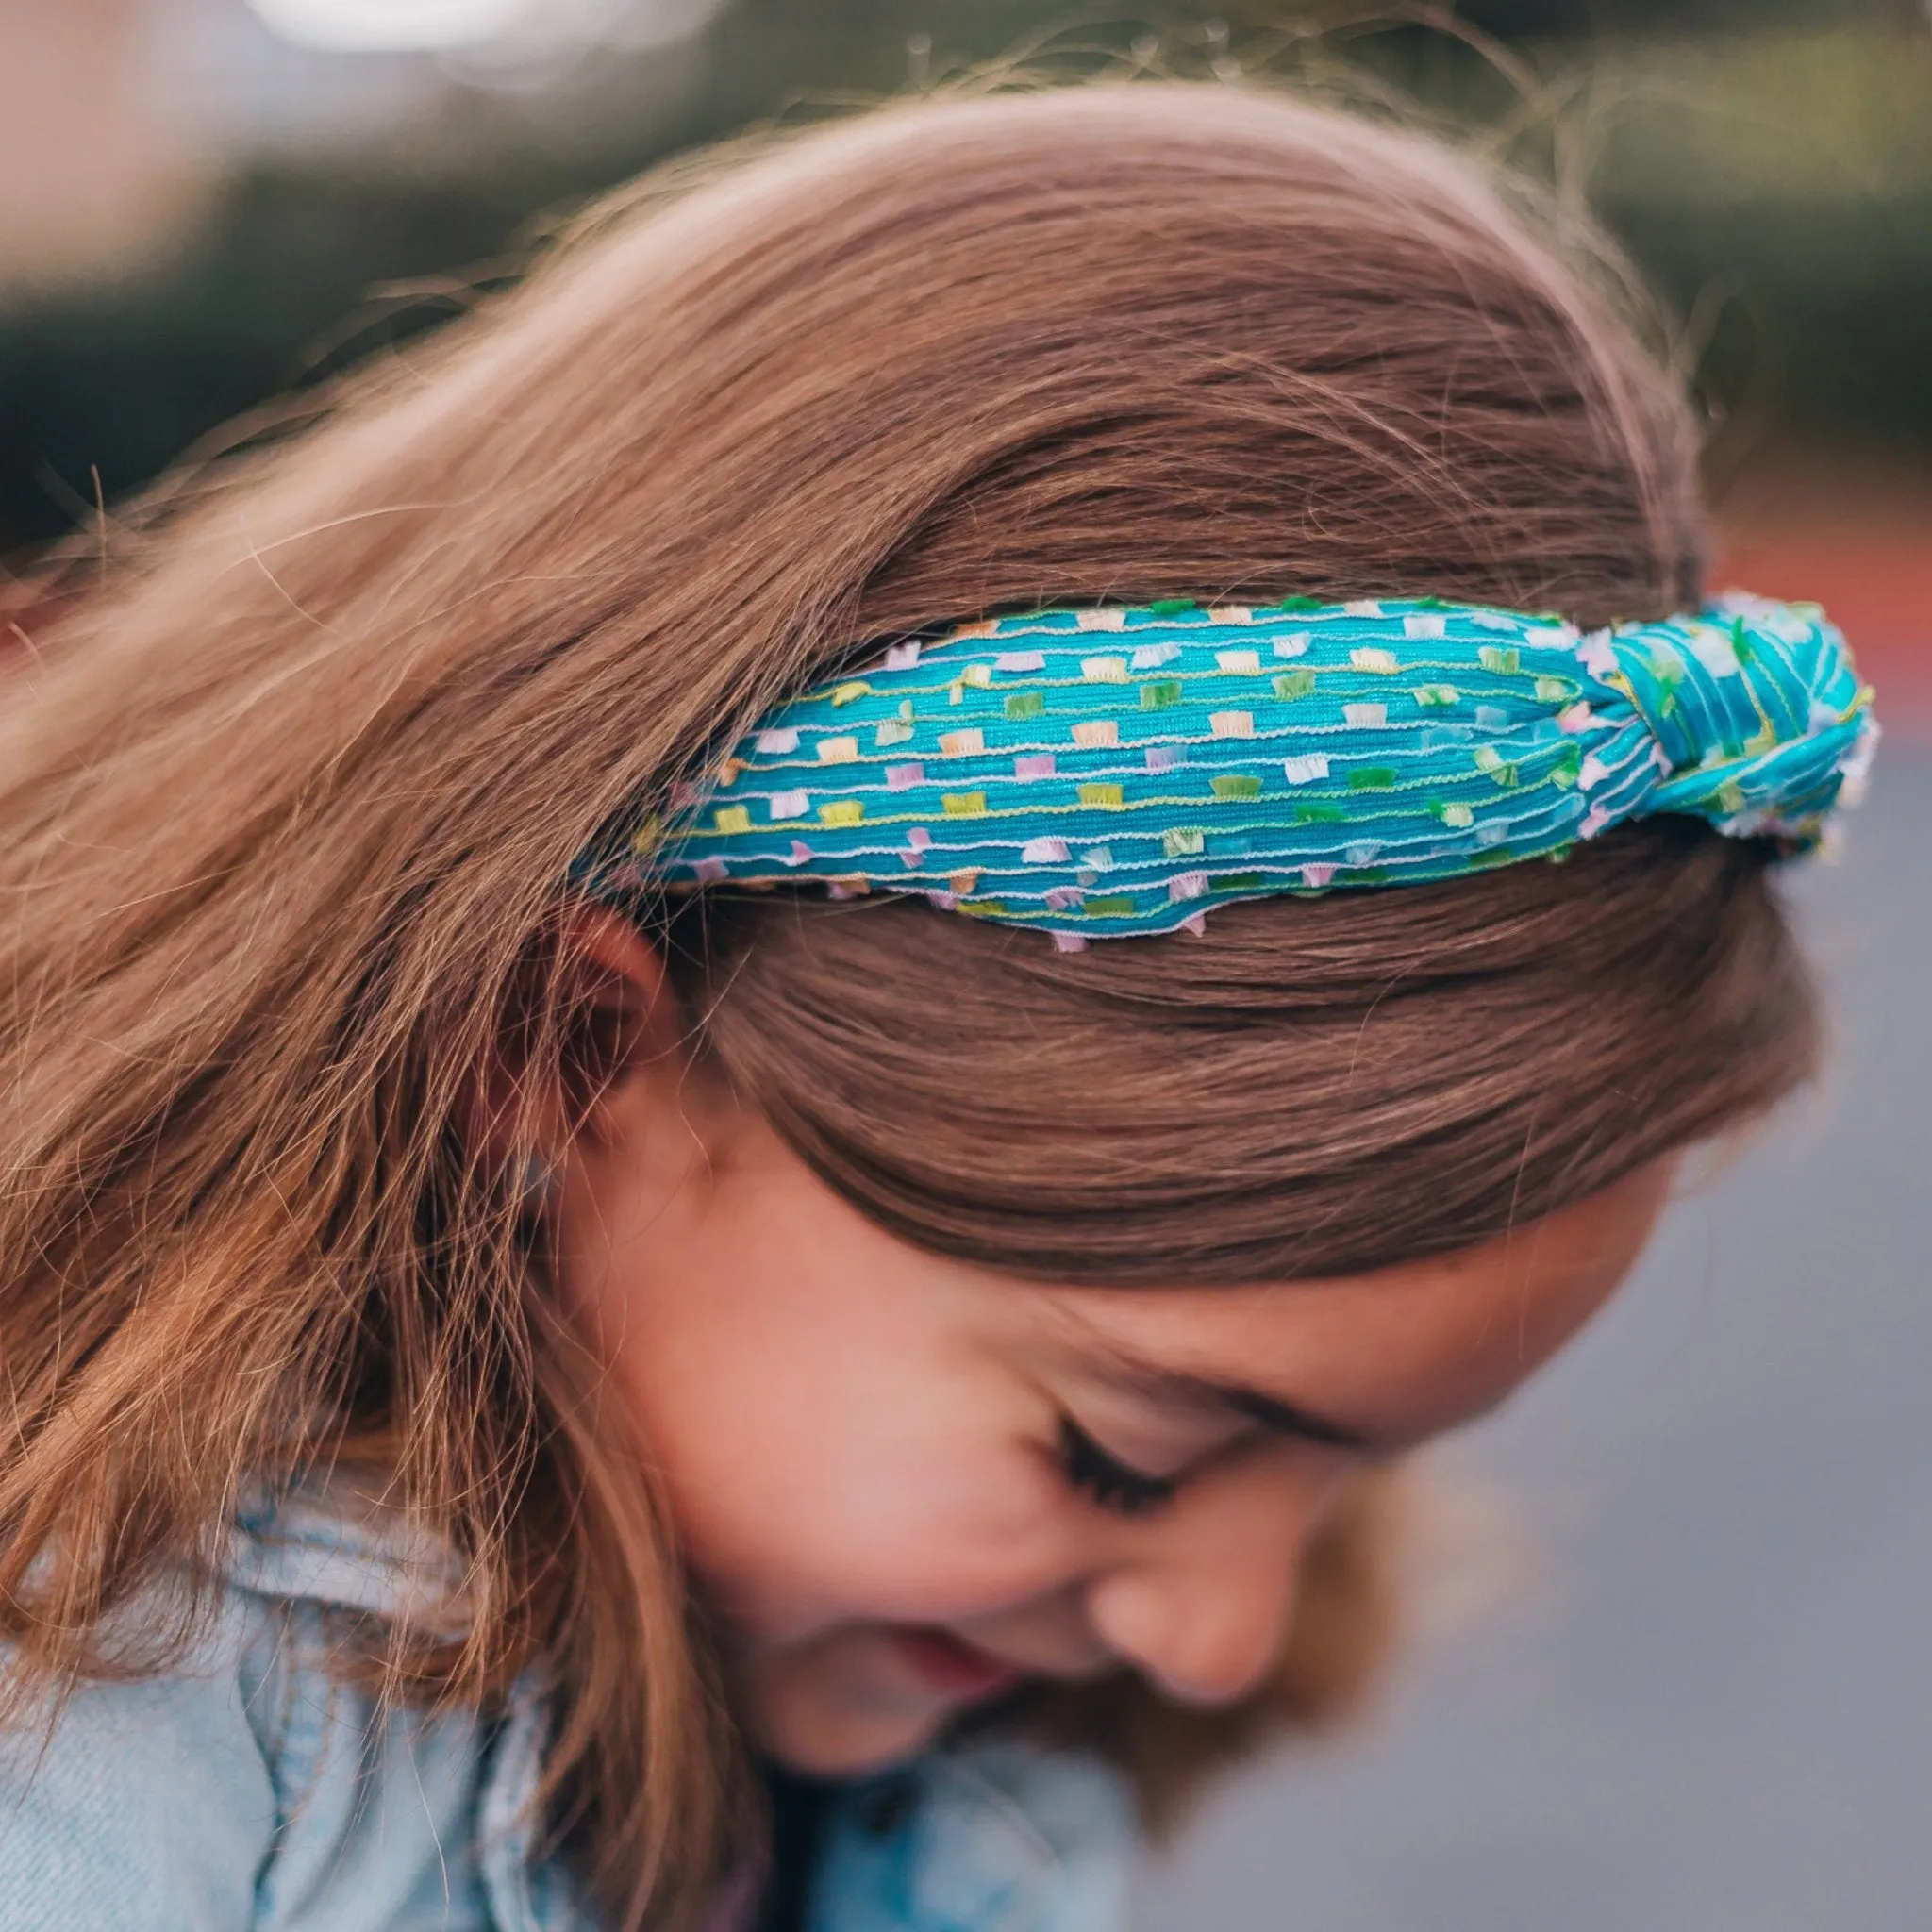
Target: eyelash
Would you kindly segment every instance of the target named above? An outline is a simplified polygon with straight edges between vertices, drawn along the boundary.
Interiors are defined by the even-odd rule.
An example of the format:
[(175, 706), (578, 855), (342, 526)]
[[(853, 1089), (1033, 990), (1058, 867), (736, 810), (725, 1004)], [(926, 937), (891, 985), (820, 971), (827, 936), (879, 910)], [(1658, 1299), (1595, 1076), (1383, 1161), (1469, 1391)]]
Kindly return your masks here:
[(1179, 1488), (1174, 1479), (1152, 1476), (1129, 1467), (1108, 1453), (1069, 1416), (1059, 1420), (1059, 1458), (1067, 1483), (1103, 1508), (1121, 1516), (1136, 1516), (1172, 1502)]

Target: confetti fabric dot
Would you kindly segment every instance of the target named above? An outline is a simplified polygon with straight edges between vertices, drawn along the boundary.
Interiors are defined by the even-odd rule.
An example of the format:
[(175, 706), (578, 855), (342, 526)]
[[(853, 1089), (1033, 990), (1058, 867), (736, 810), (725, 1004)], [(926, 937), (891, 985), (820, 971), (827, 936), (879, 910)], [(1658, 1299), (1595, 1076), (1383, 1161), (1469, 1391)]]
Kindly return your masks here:
[(1550, 857), (1639, 815), (1692, 813), (1730, 834), (1816, 843), (1834, 807), (1861, 782), (1877, 729), (1841, 637), (1817, 608), (1730, 594), (1697, 613), (1584, 633), (1558, 618), (1425, 599), (1203, 607), (1174, 599), (1146, 608), (1052, 610), (977, 621), (934, 641), (894, 641), (882, 656), (777, 707), (698, 780), (678, 787), (670, 812), (586, 857), (577, 874), (592, 890), (819, 884), (839, 891), (924, 892), (947, 908), (1076, 939), (1194, 930), (1218, 905), (1257, 897), (1449, 878), (1514, 861)]

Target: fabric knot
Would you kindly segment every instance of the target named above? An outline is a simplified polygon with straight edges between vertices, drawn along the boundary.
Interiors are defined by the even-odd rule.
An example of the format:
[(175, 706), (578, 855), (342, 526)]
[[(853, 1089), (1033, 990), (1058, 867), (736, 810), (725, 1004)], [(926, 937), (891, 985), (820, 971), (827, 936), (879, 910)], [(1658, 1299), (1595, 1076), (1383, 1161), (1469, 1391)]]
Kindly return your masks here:
[(1812, 841), (1847, 784), (1857, 793), (1878, 732), (1840, 632), (1814, 606), (1784, 605), (1732, 592), (1695, 616), (1620, 627), (1606, 640), (1613, 664), (1601, 682), (1624, 695), (1659, 747), (1659, 781), (1641, 805), (1642, 812), (1701, 815), (1734, 835), (1765, 834)]

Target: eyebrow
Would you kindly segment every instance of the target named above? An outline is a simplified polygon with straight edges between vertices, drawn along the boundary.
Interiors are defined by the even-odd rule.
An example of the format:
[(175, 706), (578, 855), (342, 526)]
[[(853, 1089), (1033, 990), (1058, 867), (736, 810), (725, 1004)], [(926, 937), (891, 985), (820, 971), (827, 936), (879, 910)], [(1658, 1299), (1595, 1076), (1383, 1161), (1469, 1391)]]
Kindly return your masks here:
[(1361, 1430), (1310, 1411), (1298, 1405), (1244, 1387), (1208, 1383), (1199, 1385), (1202, 1395), (1253, 1420), (1273, 1433), (1366, 1454), (1377, 1453), (1384, 1445)]
[(1390, 1445), (1367, 1432), (1321, 1414), (1291, 1401), (1253, 1389), (1150, 1364), (1128, 1353), (1108, 1349), (1109, 1367), (1122, 1382), (1149, 1397), (1230, 1411), (1279, 1436), (1368, 1455), (1386, 1454)]

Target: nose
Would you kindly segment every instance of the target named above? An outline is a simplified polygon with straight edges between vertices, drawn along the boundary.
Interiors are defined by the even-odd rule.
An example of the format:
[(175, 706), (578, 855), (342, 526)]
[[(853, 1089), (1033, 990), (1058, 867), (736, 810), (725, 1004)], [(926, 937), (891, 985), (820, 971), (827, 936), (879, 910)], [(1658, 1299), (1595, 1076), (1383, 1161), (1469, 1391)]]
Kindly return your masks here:
[(1316, 1499), (1275, 1479), (1224, 1483), (1217, 1493), (1188, 1495), (1158, 1519), (1124, 1525), (1127, 1546), (1090, 1576), (1084, 1594), (1088, 1624), (1110, 1654), (1137, 1667), (1175, 1702), (1210, 1707), (1236, 1701), (1258, 1687), (1281, 1653), (1293, 1609), (1303, 1551), (1316, 1519)]

